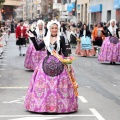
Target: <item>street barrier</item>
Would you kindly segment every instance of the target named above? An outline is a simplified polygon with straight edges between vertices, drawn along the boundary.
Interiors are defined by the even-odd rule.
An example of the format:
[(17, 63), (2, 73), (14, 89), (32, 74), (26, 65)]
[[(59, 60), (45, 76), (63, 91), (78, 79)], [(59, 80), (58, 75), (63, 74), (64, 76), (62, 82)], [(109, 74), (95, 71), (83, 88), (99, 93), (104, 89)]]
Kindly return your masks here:
[(8, 33), (7, 29), (2, 35), (0, 38), (0, 60), (2, 57), (3, 53), (5, 49), (6, 44), (7, 46), (8, 36), (7, 31)]

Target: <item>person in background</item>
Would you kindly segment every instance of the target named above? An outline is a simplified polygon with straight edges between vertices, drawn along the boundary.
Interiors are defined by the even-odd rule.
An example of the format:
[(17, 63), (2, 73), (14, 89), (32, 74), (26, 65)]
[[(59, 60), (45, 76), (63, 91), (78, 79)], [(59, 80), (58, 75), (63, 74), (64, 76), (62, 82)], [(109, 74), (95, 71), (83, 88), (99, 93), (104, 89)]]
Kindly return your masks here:
[(93, 44), (95, 47), (94, 48), (96, 53), (97, 47), (101, 47), (104, 39), (105, 37), (103, 33), (102, 34), (103, 28), (103, 24), (102, 23), (98, 23), (96, 28), (96, 26), (95, 25), (93, 30), (92, 33), (92, 38)]
[(93, 45), (101, 46), (104, 38), (104, 36), (102, 32), (103, 28), (102, 23), (98, 23), (96, 28), (95, 26), (92, 32)]
[(77, 54), (83, 57), (94, 56), (95, 52), (91, 41), (91, 33), (86, 24), (83, 24), (83, 26), (81, 30), (80, 31), (79, 37), (80, 39), (80, 43), (79, 44), (81, 45), (78, 45), (79, 49), (79, 51), (75, 50), (79, 53)]
[(106, 36), (104, 41), (101, 47), (100, 53), (98, 57), (98, 61), (102, 62), (106, 63), (104, 62), (109, 62), (109, 63), (114, 65), (115, 64), (117, 63), (115, 62), (120, 62), (120, 27), (119, 25), (117, 29), (116, 22), (116, 20), (112, 19), (111, 21), (110, 19), (110, 26), (108, 27), (109, 35), (108, 33), (104, 36)]
[[(45, 47), (44, 49), (40, 51), (36, 51), (35, 47), (34, 47), (33, 43), (29, 43), (31, 44), (29, 45), (27, 50), (25, 59), (24, 63), (24, 67), (30, 70), (35, 70), (35, 69), (42, 58), (43, 59), (46, 55)], [(36, 31), (32, 31), (30, 30), (34, 35), (36, 38), (36, 40), (38, 44), (42, 42), (43, 40), (43, 38), (45, 35), (44, 22), (42, 20), (38, 20), (37, 22), (37, 26), (35, 30)]]
[(77, 38), (76, 31), (75, 27), (71, 26), (70, 39), (70, 43), (73, 49), (74, 48), (75, 48), (77, 44)]
[(116, 34), (120, 41), (120, 22), (118, 22), (117, 25), (118, 28), (116, 30)]
[(48, 29), (47, 28), (47, 23), (45, 23), (44, 27), (45, 31), (45, 35), (44, 36), (48, 35), (47, 34)]
[(62, 20), (61, 25), (60, 31), (65, 33), (66, 29), (66, 25)]
[(20, 20), (20, 22), (18, 26), (16, 28), (16, 45), (20, 46), (19, 47), (19, 56), (23, 55), (24, 57), (25, 55), (25, 51), (26, 53), (25, 49), (26, 41), (28, 37), (26, 33), (27, 30), (25, 26), (23, 26), (24, 22), (23, 24), (23, 20)]
[(15, 31), (15, 25), (13, 20), (11, 23), (11, 28), (10, 26), (11, 30), (11, 33), (14, 33)]

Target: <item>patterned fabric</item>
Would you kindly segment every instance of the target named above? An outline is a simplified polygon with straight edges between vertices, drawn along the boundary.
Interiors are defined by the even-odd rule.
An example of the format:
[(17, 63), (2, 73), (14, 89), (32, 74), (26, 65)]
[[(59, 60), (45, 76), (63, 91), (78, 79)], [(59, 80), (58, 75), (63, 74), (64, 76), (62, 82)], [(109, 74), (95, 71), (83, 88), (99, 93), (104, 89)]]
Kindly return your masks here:
[(44, 72), (45, 72), (45, 74), (52, 77), (60, 75), (63, 71), (64, 67), (64, 65), (55, 57), (51, 55), (49, 56), (48, 56), (44, 59), (42, 67)]
[(62, 73), (60, 75), (53, 77), (51, 77), (45, 74), (42, 68), (43, 63), (43, 59), (42, 59), (38, 66), (35, 70), (32, 76), (32, 79), (31, 79), (27, 94), (25, 99), (25, 103), (24, 104), (26, 109), (33, 112), (39, 112), (60, 113), (66, 113), (73, 112), (77, 111), (78, 107), (77, 101), (77, 97), (75, 96), (73, 86), (69, 78), (69, 76), (65, 68), (64, 68)]
[(82, 50), (81, 47), (80, 43), (78, 42), (77, 46), (76, 47), (75, 54), (82, 56), (94, 56), (96, 54), (94, 49), (92, 45), (92, 49), (91, 50), (87, 50), (86, 52), (86, 50)]
[(110, 36), (109, 39), (111, 43), (116, 44), (120, 41), (119, 40), (117, 37)]
[[(41, 44), (42, 40), (36, 39), (36, 41), (38, 45)], [(45, 51), (45, 47), (44, 47), (39, 51)]]
[(114, 62), (120, 62), (120, 42), (119, 42), (116, 44), (111, 43), (109, 39), (111, 37), (107, 37), (104, 41), (100, 51), (100, 53), (98, 57), (98, 61), (105, 62), (105, 61)]
[(35, 70), (36, 67), (42, 58), (46, 57), (46, 51), (36, 51), (33, 44), (31, 43), (28, 48), (26, 54), (25, 62), (24, 63), (24, 67), (31, 70)]
[(81, 38), (81, 46), (82, 50), (88, 50), (92, 49), (92, 45), (90, 37), (85, 36), (87, 37), (84, 36), (82, 37)]

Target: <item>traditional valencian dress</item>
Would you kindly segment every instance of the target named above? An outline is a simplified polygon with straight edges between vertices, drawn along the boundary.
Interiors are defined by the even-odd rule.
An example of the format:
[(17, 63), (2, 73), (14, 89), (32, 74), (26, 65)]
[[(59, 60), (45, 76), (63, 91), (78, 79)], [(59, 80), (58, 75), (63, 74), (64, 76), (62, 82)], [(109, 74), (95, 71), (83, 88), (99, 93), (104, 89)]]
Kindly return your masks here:
[(95, 52), (93, 46), (91, 42), (91, 34), (89, 30), (84, 30), (83, 28), (80, 32), (80, 36), (78, 37), (80, 37), (80, 41), (78, 41), (78, 42), (75, 53), (79, 55), (84, 57), (89, 56), (94, 56), (95, 54)]
[[(66, 113), (73, 112), (77, 111), (78, 107), (77, 100), (77, 96), (74, 89), (73, 84), (70, 79), (70, 75), (67, 68), (67, 65), (65, 65), (57, 58), (53, 55), (51, 54), (50, 50), (54, 49), (55, 50), (56, 50), (59, 55), (64, 55), (62, 56), (67, 57), (68, 55), (66, 51), (65, 41), (63, 36), (61, 36), (59, 42), (60, 48), (58, 52), (57, 49), (57, 42), (56, 42), (53, 44), (49, 43), (49, 49), (47, 46), (47, 56), (43, 59), (41, 61), (38, 66), (35, 70), (32, 76), (28, 90), (25, 100), (25, 108), (29, 111), (35, 112), (39, 112), (60, 113)], [(45, 41), (38, 45), (35, 39), (35, 37), (32, 37), (31, 39), (36, 49), (36, 50), (40, 50), (46, 46), (46, 45)]]
[[(46, 56), (46, 52), (45, 48), (41, 49), (40, 51), (36, 51), (36, 49), (34, 47), (33, 43), (29, 43), (31, 44), (29, 45), (26, 53), (25, 63), (24, 61), (24, 67), (31, 70), (35, 70), (35, 69), (40, 61), (42, 59)], [(43, 39), (43, 34), (39, 34), (37, 35), (35, 31), (33, 33), (36, 37), (37, 38), (36, 41), (39, 45)]]
[(100, 53), (98, 57), (98, 61), (103, 62), (110, 62), (111, 64), (115, 64), (116, 62), (120, 62), (120, 43), (119, 39), (120, 37), (120, 33), (118, 29), (117, 30), (115, 25), (115, 27), (110, 26), (108, 29), (109, 32), (109, 36), (105, 38), (105, 39), (101, 47)]

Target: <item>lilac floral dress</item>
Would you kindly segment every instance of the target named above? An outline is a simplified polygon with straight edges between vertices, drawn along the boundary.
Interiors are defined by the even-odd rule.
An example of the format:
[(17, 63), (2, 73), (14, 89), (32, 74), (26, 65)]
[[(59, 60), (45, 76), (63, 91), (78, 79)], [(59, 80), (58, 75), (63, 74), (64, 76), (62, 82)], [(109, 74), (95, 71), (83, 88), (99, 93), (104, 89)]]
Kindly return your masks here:
[[(46, 55), (46, 51), (47, 50), (43, 49), (39, 51), (36, 51), (35, 47), (34, 47), (33, 43), (29, 43), (31, 44), (29, 45), (27, 50), (25, 59), (24, 63), (24, 67), (31, 70), (35, 70), (35, 69), (42, 58), (43, 59)], [(42, 36), (40, 37), (41, 39), (37, 40), (36, 40), (38, 44), (40, 44), (42, 38)]]
[(100, 53), (98, 57), (98, 61), (103, 62), (120, 62), (120, 42), (118, 37), (111, 36), (107, 36), (109, 37), (106, 37), (104, 41), (103, 42), (103, 43), (101, 47)]
[[(74, 92), (73, 85), (71, 81), (69, 76), (68, 71), (64, 65), (55, 57), (49, 52), (47, 50), (47, 56), (43, 59), (41, 61), (36, 68), (32, 76), (27, 93), (25, 100), (25, 104), (24, 102), (25, 107), (28, 111), (37, 112), (44, 113), (42, 112), (57, 113), (66, 113), (73, 112), (77, 111), (78, 107), (77, 101), (77, 97)], [(65, 56), (67, 56), (64, 39), (60, 40), (60, 51), (58, 52), (60, 55), (61, 51), (64, 55)], [(43, 42), (38, 46), (34, 38), (31, 38), (34, 44), (36, 49), (39, 50), (45, 46), (45, 43)], [(55, 51), (56, 49), (57, 44), (56, 42), (51, 46), (54, 46)]]

